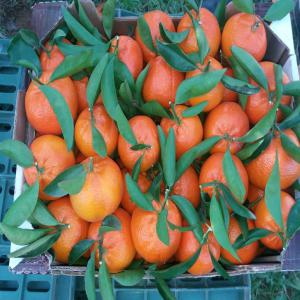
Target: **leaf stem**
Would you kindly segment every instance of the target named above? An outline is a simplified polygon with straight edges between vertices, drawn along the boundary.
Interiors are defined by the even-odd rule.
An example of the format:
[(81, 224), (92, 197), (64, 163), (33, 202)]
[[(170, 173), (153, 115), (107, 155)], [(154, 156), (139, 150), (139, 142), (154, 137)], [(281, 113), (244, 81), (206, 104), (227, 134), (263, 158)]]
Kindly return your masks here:
[(180, 126), (181, 124), (181, 120), (177, 114), (176, 112), (174, 103), (170, 103), (172, 113), (175, 123)]

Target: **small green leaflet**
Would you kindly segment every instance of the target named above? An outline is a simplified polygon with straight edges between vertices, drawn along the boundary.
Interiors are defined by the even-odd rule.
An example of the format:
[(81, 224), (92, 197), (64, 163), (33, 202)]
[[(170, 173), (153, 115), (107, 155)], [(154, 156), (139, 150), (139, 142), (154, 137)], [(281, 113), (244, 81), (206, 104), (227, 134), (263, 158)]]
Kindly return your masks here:
[(159, 102), (155, 101), (151, 101), (141, 105), (139, 108), (144, 114), (151, 116), (158, 117), (167, 118), (171, 119), (172, 117), (170, 111), (163, 107)]
[(83, 240), (79, 241), (75, 246), (74, 245), (69, 255), (68, 262), (69, 265), (74, 265), (79, 258), (91, 248), (91, 247), (95, 242), (94, 240), (88, 239), (87, 240)]
[(38, 199), (34, 210), (28, 220), (29, 220), (32, 225), (37, 225), (52, 226), (56, 226), (60, 224), (58, 222), (49, 211), (43, 201)]
[(205, 101), (193, 106), (186, 109), (182, 112), (182, 117), (186, 117), (184, 118), (196, 116), (200, 114), (204, 109), (207, 106), (208, 102), (209, 101)]
[(233, 245), (233, 246), (236, 250), (247, 246), (273, 233), (269, 230), (257, 228), (255, 229), (249, 230), (248, 234), (249, 235), (245, 238), (241, 233), (235, 241)]
[(264, 18), (264, 20), (271, 22), (283, 19), (290, 11), (292, 11), (295, 5), (294, 1), (292, 0), (279, 0), (272, 4), (272, 5), (267, 12)]
[(85, 169), (83, 168), (82, 167), (82, 172), (80, 173), (74, 178), (61, 181), (58, 183), (58, 187), (62, 190), (71, 195), (78, 194), (82, 189), (85, 183), (87, 173)]
[(141, 168), (141, 166), (145, 153), (145, 151), (139, 158), (136, 162), (133, 168), (132, 173), (132, 177), (135, 182), (139, 181), (138, 180)]
[(148, 73), (150, 65), (148, 64), (141, 72), (138, 77), (135, 84), (136, 96), (139, 106), (143, 104), (143, 98), (142, 93), (144, 82)]
[(116, 231), (120, 231), (122, 228), (122, 226), (119, 219), (114, 215), (107, 215), (102, 222), (101, 226), (99, 229), (99, 235), (100, 239), (102, 237), (103, 233), (107, 232)]
[(249, 95), (255, 94), (259, 92), (260, 88), (252, 85), (247, 82), (228, 76), (224, 75), (222, 79), (222, 82), (225, 87), (240, 94)]
[(137, 21), (137, 26), (139, 34), (143, 42), (149, 50), (155, 53), (156, 53), (156, 49), (154, 45), (150, 29), (148, 25), (148, 24), (143, 16), (140, 16)]
[(159, 25), (160, 33), (161, 37), (165, 40), (164, 41), (168, 43), (179, 44), (185, 40), (188, 35), (190, 30), (185, 30), (181, 32), (172, 32), (166, 29), (164, 25), (161, 22)]
[(253, 0), (233, 0), (233, 3), (236, 9), (242, 12), (250, 14), (254, 14), (254, 5)]
[(165, 148), (163, 152), (162, 161), (164, 176), (166, 184), (170, 189), (174, 184), (175, 182), (176, 172), (176, 153), (175, 140), (175, 136), (173, 128), (170, 128), (167, 140), (166, 141)]

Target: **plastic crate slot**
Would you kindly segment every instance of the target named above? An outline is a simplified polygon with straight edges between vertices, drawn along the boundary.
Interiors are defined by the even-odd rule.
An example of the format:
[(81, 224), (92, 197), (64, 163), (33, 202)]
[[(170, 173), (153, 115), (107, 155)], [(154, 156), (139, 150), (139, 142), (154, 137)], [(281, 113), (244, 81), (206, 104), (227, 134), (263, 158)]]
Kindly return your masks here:
[(11, 186), (9, 189), (9, 194), (13, 196), (14, 194), (14, 186)]
[(16, 87), (15, 86), (7, 85), (0, 85), (0, 92), (3, 93), (14, 93), (16, 91)]
[[(14, 163), (11, 167), (12, 174), (13, 172), (15, 175), (16, 171), (16, 166)], [(11, 194), (10, 190), (9, 193), (12, 195), (14, 195), (14, 192)]]
[[(5, 170), (5, 165), (4, 164), (0, 164), (0, 173), (3, 173)], [(1, 190), (2, 192), (2, 187)]]
[(9, 112), (14, 111), (14, 105), (12, 104), (4, 103), (0, 103), (0, 111), (7, 111)]
[(0, 132), (7, 132), (11, 130), (12, 128), (11, 124), (6, 123), (2, 123), (1, 125), (0, 123)]
[(1, 66), (0, 69), (0, 73), (5, 74), (14, 74), (18, 73), (18, 68), (16, 67), (5, 66)]
[(50, 289), (50, 283), (46, 281), (29, 281), (27, 285), (27, 290), (30, 292), (48, 292)]
[(0, 291), (17, 291), (19, 287), (19, 283), (16, 281), (4, 280), (0, 280)]
[(1, 256), (0, 257), (0, 265), (7, 265), (9, 261), (10, 260), (6, 257), (8, 256), (3, 256), (5, 255)]

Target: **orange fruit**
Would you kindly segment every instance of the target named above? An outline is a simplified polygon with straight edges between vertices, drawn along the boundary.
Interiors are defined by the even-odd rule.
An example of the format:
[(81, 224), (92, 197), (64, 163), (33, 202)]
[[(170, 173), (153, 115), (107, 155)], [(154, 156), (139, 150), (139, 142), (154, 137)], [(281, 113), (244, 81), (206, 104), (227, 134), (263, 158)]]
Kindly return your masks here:
[[(239, 261), (231, 255), (228, 251), (223, 248), (221, 248), (221, 255), (227, 260), (233, 264), (238, 265), (242, 265), (240, 264), (246, 265), (251, 263), (255, 258), (258, 254), (259, 246), (258, 240), (246, 246), (241, 248), (236, 251), (237, 254), (240, 259), (240, 261)], [(233, 216), (232, 218), (231, 216), (228, 230), (230, 243), (233, 244), (240, 235), (242, 232), (238, 222)], [(251, 230), (255, 228), (255, 225), (253, 220), (247, 220), (248, 225), (248, 229)]]
[[(254, 212), (259, 202), (263, 199), (264, 195), (264, 190), (258, 188), (251, 184), (249, 184), (248, 196), (247, 198), (251, 206), (251, 210)], [(256, 204), (253, 207), (253, 205), (255, 202)]]
[(176, 156), (177, 159), (184, 153), (201, 142), (203, 135), (203, 130), (201, 121), (198, 116), (188, 117), (182, 117), (182, 112), (186, 110), (189, 107), (182, 105), (176, 105), (175, 110), (176, 114), (180, 120), (179, 124), (176, 123), (176, 121), (166, 118), (162, 119), (160, 124), (166, 136), (168, 136), (170, 128), (173, 128), (175, 134)]
[(227, 135), (228, 137), (226, 141), (224, 138), (220, 141), (211, 149), (211, 153), (222, 152), (226, 152), (228, 145), (231, 153), (235, 153), (242, 149), (243, 144), (233, 140), (236, 138), (242, 137), (244, 135), (249, 131), (249, 121), (247, 116), (239, 104), (232, 102), (223, 102), (213, 109), (209, 113), (204, 123), (204, 135), (205, 139), (215, 136), (222, 136)]
[[(226, 181), (225, 176), (223, 170), (222, 162), (224, 157), (224, 153), (214, 153), (204, 162), (200, 171), (199, 180), (199, 184), (209, 183), (215, 181), (220, 182), (226, 185)], [(246, 192), (244, 200), (245, 201), (247, 196), (248, 190), (248, 176), (246, 170), (244, 166), (238, 157), (232, 154), (232, 158), (236, 168), (237, 168), (239, 174), (245, 188)], [(210, 187), (204, 187), (202, 190), (212, 196), (213, 191), (213, 187), (209, 186)]]
[[(224, 91), (224, 93), (222, 101), (225, 102), (238, 102), (238, 94), (235, 92), (229, 89), (225, 88)], [(234, 78), (234, 74), (233, 69), (229, 68), (227, 68), (227, 70), (225, 74), (226, 75)]]
[(87, 234), (89, 225), (88, 223), (77, 216), (71, 205), (69, 197), (66, 197), (53, 201), (48, 205), (48, 209), (52, 215), (56, 218), (58, 222), (68, 225), (68, 227), (64, 228), (59, 238), (52, 247), (54, 251), (56, 260), (62, 263), (68, 263), (69, 254), (74, 246), (80, 241), (87, 238)]
[[(159, 238), (156, 231), (156, 226), (158, 219), (158, 211), (146, 211), (138, 207), (133, 212), (131, 222), (131, 230), (134, 246), (139, 255), (148, 262), (160, 265), (164, 264), (177, 252), (181, 237), (181, 233), (177, 230), (171, 230), (168, 228), (169, 237), (170, 241), (168, 246), (163, 243)], [(167, 206), (168, 214), (168, 221), (178, 226), (181, 226), (181, 216), (179, 211), (172, 201), (168, 200)], [(156, 210), (161, 209), (161, 204), (153, 200), (152, 202), (153, 206)]]
[[(278, 151), (279, 170), (280, 176), (280, 185), (281, 189), (285, 189), (292, 185), (300, 176), (300, 164), (288, 155), (283, 148), (281, 144), (280, 136), (276, 133), (268, 147), (257, 157), (253, 160), (249, 162), (246, 166), (250, 182), (257, 187), (264, 190), (266, 186), (268, 180), (270, 176), (275, 162), (276, 156), (276, 151)], [(290, 129), (289, 129), (284, 131), (284, 132), (290, 139), (293, 143), (299, 147), (299, 142), (297, 137), (294, 132)]]
[[(42, 92), (34, 81), (32, 81), (29, 86), (25, 98), (25, 106), (26, 114), (28, 121), (33, 128), (37, 131), (42, 134), (53, 134), (60, 135), (62, 132), (60, 125), (54, 112), (49, 103), (47, 98)], [(78, 106), (77, 99), (77, 94), (72, 80), (68, 77), (60, 79), (56, 80), (49, 84), (53, 88), (60, 92), (66, 101), (71, 112), (73, 119), (75, 119), (77, 115), (77, 110)], [(50, 78), (51, 74), (50, 72), (44, 72), (39, 79), (41, 82), (46, 84)]]
[(118, 45), (118, 57), (128, 68), (134, 78), (135, 79), (136, 79), (143, 68), (143, 54), (139, 44), (132, 38), (128, 36), (124, 35), (123, 35), (115, 37), (112, 41), (110, 51), (113, 54), (115, 50)]
[(56, 198), (48, 195), (43, 192), (44, 188), (62, 172), (70, 167), (75, 164), (75, 159), (73, 151), (68, 151), (67, 146), (64, 140), (58, 136), (50, 135), (42, 135), (44, 136), (37, 137), (32, 143), (30, 147), (35, 161), (40, 171), (39, 175), (36, 166), (29, 167), (24, 169), (24, 174), (26, 181), (29, 185), (33, 185), (38, 177), (40, 188), (39, 193), (39, 197), (43, 200), (55, 200)]
[(266, 32), (263, 21), (259, 17), (255, 15), (244, 13), (239, 13), (229, 18), (224, 27), (222, 35), (222, 51), (224, 56), (228, 58), (232, 56), (231, 49), (232, 46), (237, 46), (244, 49), (252, 55), (257, 61), (261, 61), (265, 55), (267, 47), (267, 37)]
[[(205, 101), (208, 101), (208, 103), (206, 107), (205, 107), (203, 111), (207, 112), (211, 110), (215, 107), (222, 101), (224, 93), (224, 88), (223, 83), (219, 82), (216, 87), (215, 87), (210, 91), (206, 94), (189, 99), (189, 103), (193, 106)], [(209, 63), (209, 71), (218, 70), (219, 70), (223, 69), (222, 65), (215, 59), (211, 57), (206, 57), (206, 58), (203, 65), (198, 64), (199, 68), (203, 70), (203, 71), (197, 69), (186, 73), (186, 79), (202, 74), (205, 69), (208, 65)]]
[(161, 105), (167, 108), (170, 107), (170, 102), (174, 103), (177, 89), (180, 84), (184, 79), (184, 74), (170, 67), (162, 57), (159, 56), (151, 60), (149, 69), (143, 85), (143, 97), (146, 102), (154, 101), (158, 101)]
[(200, 200), (200, 190), (198, 180), (198, 176), (196, 172), (192, 166), (189, 166), (182, 175), (176, 182), (172, 190), (172, 194), (176, 195), (180, 195), (182, 196), (191, 202), (195, 208), (199, 206)]
[[(110, 117), (106, 111), (103, 105), (98, 104), (93, 107), (93, 113), (96, 127), (101, 134), (105, 142), (107, 151), (107, 155), (111, 155), (116, 148), (118, 139), (118, 129), (114, 122)], [(92, 133), (91, 118), (91, 113), (87, 107), (80, 114), (76, 122), (75, 127), (75, 137), (76, 145), (82, 154), (87, 157), (97, 155), (97, 154), (93, 147)]]
[[(85, 109), (86, 108), (88, 108), (88, 105), (86, 93), (87, 88), (88, 78), (86, 77), (82, 78), (84, 79), (78, 80), (73, 80), (74, 85), (76, 89), (78, 98), (78, 111), (79, 113)], [(96, 104), (101, 104), (103, 103), (101, 95), (99, 95), (96, 101)]]
[[(201, 8), (197, 14), (194, 10), (190, 12), (196, 20), (198, 19), (201, 21), (198, 21), (202, 28), (206, 37), (210, 50), (208, 55), (214, 57), (217, 53), (219, 49), (221, 40), (221, 33), (217, 19), (209, 10), (205, 8)], [(177, 32), (181, 32), (189, 29), (189, 33), (187, 37), (180, 45), (181, 49), (187, 54), (195, 52), (199, 50), (195, 32), (192, 21), (189, 15), (186, 12), (180, 21), (178, 25)]]
[[(154, 46), (156, 46), (156, 40), (161, 38), (159, 27), (159, 24), (162, 23), (166, 29), (170, 31), (175, 32), (175, 27), (170, 17), (165, 13), (159, 10), (155, 10), (147, 12), (143, 15), (143, 16), (150, 30)], [(156, 54), (149, 49), (143, 42), (139, 33), (138, 27), (137, 25), (135, 32), (135, 36), (136, 40), (140, 46), (143, 53), (144, 61), (148, 62), (156, 56)]]
[[(70, 198), (73, 208), (78, 215), (83, 219), (90, 222), (96, 222), (101, 220), (115, 211), (118, 207), (121, 201), (124, 189), (122, 175), (120, 168), (113, 160), (108, 157), (102, 159), (102, 158), (96, 156), (83, 161), (83, 164), (90, 169), (87, 173), (85, 182), (81, 191), (77, 194), (71, 195)], [(87, 166), (91, 164), (91, 167)]]
[[(114, 212), (114, 216), (116, 216), (120, 222), (121, 226), (120, 230), (113, 231), (104, 233), (103, 238), (103, 244), (104, 251), (103, 258), (107, 265), (108, 269), (110, 273), (116, 273), (120, 272), (128, 267), (134, 258), (136, 254), (131, 235), (130, 225), (131, 219), (129, 214), (124, 210), (119, 208)], [(88, 234), (88, 238), (91, 239), (98, 240), (98, 233), (101, 226), (102, 221), (98, 221), (100, 222), (91, 223), (89, 227)], [(96, 253), (96, 267), (99, 263), (99, 251), (97, 248)], [(98, 248), (98, 242), (96, 242), (93, 248), (96, 247)]]
[(158, 133), (156, 126), (152, 119), (146, 116), (135, 116), (128, 121), (139, 145), (140, 144), (146, 144), (152, 147), (141, 150), (135, 151), (131, 149), (132, 145), (127, 142), (121, 135), (119, 135), (118, 144), (118, 152), (121, 160), (124, 165), (128, 170), (132, 170), (136, 162), (141, 156), (145, 152), (144, 157), (141, 164), (141, 172), (145, 171), (155, 164), (159, 158), (160, 152), (160, 147)]
[[(124, 183), (124, 190), (123, 196), (121, 202), (121, 206), (131, 215), (136, 207), (136, 204), (132, 201), (130, 196), (128, 192), (126, 184)], [(145, 193), (147, 192), (151, 185), (151, 183), (145, 175), (141, 174), (140, 173), (138, 179), (137, 183), (142, 192)], [(124, 169), (123, 174), (123, 178), (124, 182), (125, 182), (125, 177), (126, 173)]]
[[(280, 238), (276, 233), (281, 232), (280, 228), (274, 220), (267, 208), (266, 203), (264, 198), (258, 205), (255, 211), (256, 218), (255, 223), (257, 228), (261, 228), (269, 230), (275, 233), (271, 234), (265, 237), (260, 240), (265, 246), (273, 250), (279, 251), (283, 248), (282, 242)], [(295, 201), (288, 193), (281, 191), (281, 206), (283, 222), (284, 226), (286, 226), (288, 216), (290, 211), (292, 207), (295, 203)]]
[[(193, 275), (204, 275), (210, 273), (214, 268), (210, 255), (209, 250), (210, 250), (215, 259), (219, 260), (221, 250), (219, 245), (213, 233), (213, 232), (208, 233), (208, 238), (207, 243), (203, 245), (200, 254), (197, 259), (193, 266), (187, 271)], [(176, 254), (176, 260), (180, 262), (188, 261), (192, 256), (196, 253), (200, 246), (200, 244), (194, 235), (193, 231), (182, 232), (182, 236), (181, 240), (180, 245)], [(203, 225), (203, 230), (205, 234), (207, 231), (207, 227)]]
[[(274, 104), (273, 101), (277, 101), (274, 97), (270, 102), (266, 91), (262, 87), (257, 94), (251, 95), (248, 98), (246, 107), (245, 111), (249, 118), (251, 124), (255, 124), (258, 122), (270, 111)], [(268, 86), (271, 94), (276, 91), (276, 85), (274, 67), (274, 63), (266, 61), (260, 63), (260, 67), (261, 66), (268, 80)], [(291, 101), (291, 96), (282, 96), (281, 100), (281, 104), (285, 105), (289, 105)], [(289, 79), (287, 75), (283, 72), (283, 84), (289, 83)], [(281, 121), (283, 117), (282, 111), (281, 113), (280, 109), (277, 113), (277, 121)], [(251, 78), (250, 83), (255, 86), (259, 85)]]

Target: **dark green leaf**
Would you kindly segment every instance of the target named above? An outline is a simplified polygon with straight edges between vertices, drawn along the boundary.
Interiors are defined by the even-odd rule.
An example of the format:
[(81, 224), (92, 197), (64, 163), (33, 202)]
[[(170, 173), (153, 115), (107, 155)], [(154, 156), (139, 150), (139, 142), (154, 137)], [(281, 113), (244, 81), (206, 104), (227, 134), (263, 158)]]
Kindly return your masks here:
[(251, 157), (254, 152), (259, 148), (264, 141), (263, 139), (260, 140), (254, 143), (246, 145), (245, 147), (236, 154), (239, 159), (241, 160), (245, 160)]
[(159, 102), (155, 101), (152, 101), (148, 102), (139, 107), (139, 108), (143, 113), (148, 115), (150, 116), (166, 118), (171, 118), (171, 114), (170, 111), (163, 107)]
[(207, 72), (203, 73), (194, 77), (184, 80), (179, 86), (176, 93), (176, 97), (175, 104), (181, 104), (194, 97), (206, 94), (214, 88), (220, 82), (226, 71), (226, 69), (222, 70)]
[(195, 70), (197, 67), (195, 63), (184, 53), (178, 45), (174, 44), (169, 44), (161, 42), (157, 39), (157, 47), (159, 55), (163, 57), (168, 64), (173, 68), (181, 72), (185, 72)]
[(233, 246), (236, 250), (239, 249), (240, 249), (257, 241), (273, 233), (268, 230), (264, 229), (257, 228), (255, 229), (249, 230), (247, 238), (245, 239), (243, 235), (241, 233), (235, 241), (233, 245)]
[(57, 118), (62, 130), (62, 132), (68, 148), (68, 151), (72, 149), (74, 141), (74, 124), (71, 112), (67, 103), (63, 96), (59, 91), (52, 87), (47, 85), (40, 85), (39, 88), (46, 97)]
[(166, 29), (162, 23), (159, 24), (160, 34), (164, 41), (168, 43), (179, 44), (185, 40), (189, 33), (189, 30), (185, 30), (181, 32), (172, 32)]
[(30, 244), (35, 241), (44, 236), (52, 230), (53, 229), (46, 228), (48, 229), (27, 229), (17, 228), (13, 226), (7, 225), (3, 223), (0, 223), (0, 232), (5, 235), (8, 240), (13, 243), (17, 245), (25, 245)]
[(112, 231), (120, 231), (122, 228), (122, 226), (119, 219), (114, 215), (107, 215), (103, 220), (101, 226), (99, 230), (99, 237), (100, 235), (101, 237), (102, 233)]
[(229, 149), (227, 149), (223, 159), (223, 170), (227, 184), (230, 190), (240, 203), (243, 203), (246, 192), (245, 188), (238, 171), (233, 160)]
[(108, 62), (109, 56), (110, 55), (106, 54), (103, 57), (96, 66), (93, 71), (88, 81), (86, 94), (87, 92), (87, 100), (90, 108), (92, 108), (93, 107), (96, 100), (100, 93), (100, 89), (101, 85), (100, 85), (103, 73), (106, 66)]
[(240, 228), (242, 232), (242, 235), (244, 240), (248, 238), (249, 233), (248, 222), (246, 217), (243, 217), (237, 214), (234, 215), (235, 218), (238, 222)]
[(90, 258), (88, 262), (87, 267), (84, 278), (85, 286), (85, 290), (88, 300), (96, 300), (96, 296), (95, 277), (95, 249), (91, 254)]
[(250, 14), (254, 14), (254, 5), (253, 0), (233, 0), (233, 3), (236, 9), (242, 12)]
[(30, 217), (34, 210), (37, 202), (39, 190), (39, 181), (37, 180), (34, 184), (27, 189), (15, 200), (6, 213), (3, 219), (3, 223), (7, 225), (15, 226), (19, 226)]
[(165, 146), (164, 152), (162, 157), (162, 161), (164, 176), (166, 183), (166, 184), (169, 188), (173, 186), (175, 182), (176, 174), (176, 153), (175, 140), (175, 136), (173, 128), (170, 128)]
[(227, 204), (225, 200), (225, 196), (219, 193), (218, 192), (218, 197), (220, 204), (220, 208), (221, 208), (224, 221), (225, 226), (228, 231), (230, 221), (230, 217), (229, 210)]
[(292, 81), (294, 82), (289, 82), (289, 83), (283, 86), (283, 94), (285, 95), (296, 96), (300, 96), (300, 81)]
[(132, 201), (140, 207), (145, 210), (150, 211), (154, 211), (154, 209), (151, 202), (150, 202), (142, 192), (137, 184), (128, 173), (125, 177), (127, 189)]
[(281, 99), (283, 94), (283, 70), (281, 66), (277, 64), (274, 64), (275, 84), (276, 82), (276, 101), (279, 102), (280, 102)]
[(140, 282), (143, 278), (145, 274), (145, 272), (143, 268), (138, 268), (140, 269), (125, 270), (119, 273), (113, 275), (113, 279), (123, 286), (128, 287), (134, 286)]
[(238, 260), (240, 261), (239, 257), (238, 256), (230, 242), (228, 235), (228, 234), (224, 221), (221, 208), (219, 203), (216, 198), (215, 194), (213, 194), (210, 205), (210, 215), (211, 225), (215, 236), (220, 245), (225, 249), (233, 256)]
[(148, 191), (148, 192), (154, 199), (159, 200), (160, 195), (160, 191), (161, 183), (163, 179), (163, 175), (162, 172), (159, 172), (157, 176), (154, 178)]
[(191, 226), (195, 227), (193, 231), (194, 234), (199, 243), (202, 243), (203, 237), (203, 231), (200, 222), (199, 217), (195, 209), (191, 203), (191, 202), (184, 198), (184, 197), (177, 195), (172, 195), (172, 199), (183, 215), (184, 217)]
[(35, 32), (32, 31), (27, 29), (20, 29), (18, 32), (18, 33), (27, 44), (34, 48), (38, 50), (40, 47), (40, 42), (38, 37)]
[(288, 154), (290, 156), (296, 161), (299, 163), (300, 163), (300, 147), (299, 147), (292, 141), (291, 140), (284, 132), (281, 132), (280, 135), (282, 145), (284, 149)]
[(105, 141), (101, 133), (96, 127), (94, 121), (94, 119), (93, 116), (91, 121), (92, 123), (92, 136), (93, 148), (99, 156), (104, 157), (108, 156), (107, 155), (107, 149)]
[(156, 53), (156, 49), (154, 45), (150, 29), (144, 17), (145, 16), (140, 16), (137, 21), (137, 28), (142, 41), (149, 50), (155, 53)]
[(113, 290), (112, 279), (110, 274), (109, 273), (105, 260), (102, 260), (100, 265), (99, 272), (99, 283), (100, 291), (102, 299), (109, 300), (113, 300), (115, 299)]
[(1, 142), (0, 143), (0, 153), (3, 155), (8, 157), (19, 165), (24, 168), (33, 166), (34, 162), (34, 159), (30, 149), (29, 150), (28, 146), (21, 142), (17, 140), (5, 140)]
[(158, 125), (157, 128), (158, 128), (158, 132), (160, 145), (161, 152), (161, 156), (162, 158), (165, 152), (166, 142), (166, 137), (163, 130), (162, 130), (161, 126)]
[(82, 164), (78, 164), (71, 167), (65, 170), (58, 175), (52, 182), (48, 184), (44, 190), (45, 193), (51, 196), (56, 197), (62, 197), (68, 194), (67, 193), (67, 192), (61, 189), (58, 184), (63, 181), (70, 180), (79, 176), (84, 172), (84, 168)]
[(229, 279), (229, 275), (228, 274), (221, 264), (219, 263), (211, 252), (209, 249), (209, 251), (211, 260), (213, 264), (215, 271), (220, 274), (223, 278), (228, 279)]
[(178, 226), (168, 221), (169, 228), (174, 231), (174, 230), (178, 230), (180, 232), (184, 232), (191, 231), (196, 228), (194, 227), (196, 226), (188, 226), (184, 227), (182, 226)]
[(282, 130), (284, 130), (290, 128), (296, 127), (300, 122), (300, 105), (298, 105), (295, 110), (294, 110), (292, 114), (290, 114), (283, 122), (279, 124), (279, 128)]
[(176, 169), (176, 181), (181, 177), (184, 172), (192, 163), (196, 158), (200, 157), (209, 152), (212, 147), (219, 141), (220, 141), (221, 137), (215, 136), (216, 137), (209, 138), (200, 143), (189, 150), (182, 155), (177, 162)]
[(155, 283), (160, 294), (164, 300), (176, 300), (175, 296), (172, 294), (167, 284), (164, 280), (159, 278), (160, 277), (155, 277)]
[(75, 177), (71, 179), (64, 180), (59, 182), (58, 185), (59, 188), (64, 191), (68, 194), (72, 195), (77, 194), (81, 191), (85, 183), (87, 173), (85, 169), (83, 167), (83, 171), (80, 173)]
[(289, 116), (293, 113), (293, 109), (289, 106), (288, 105), (284, 105), (280, 103), (279, 106), (280, 111), (282, 112), (285, 118)]
[(199, 10), (199, 6), (197, 4), (195, 0), (184, 0), (185, 3), (189, 9), (194, 10), (197, 12)]
[(206, 101), (205, 101), (193, 106), (188, 108), (182, 112), (182, 117), (186, 117), (184, 118), (196, 116), (201, 113), (206, 106), (207, 106), (208, 102)]
[(104, 3), (102, 17), (103, 26), (106, 36), (110, 39), (111, 37), (113, 24), (113, 20), (115, 12), (116, 1), (114, 0), (108, 0)]
[(252, 55), (248, 53), (248, 52), (241, 48), (236, 46), (232, 46), (231, 50), (234, 57), (251, 78), (256, 82), (264, 89), (268, 92), (268, 81), (264, 72), (262, 68)]
[(136, 81), (135, 89), (136, 91), (136, 97), (139, 105), (141, 106), (143, 103), (143, 96), (142, 94), (144, 82), (148, 73), (150, 65), (148, 64), (142, 71), (139, 75)]
[(59, 224), (59, 223), (53, 216), (49, 211), (46, 206), (42, 201), (38, 199), (34, 210), (29, 219), (30, 223), (34, 225), (54, 226), (60, 225)]
[(276, 157), (274, 165), (270, 176), (267, 183), (265, 190), (265, 199), (266, 205), (268, 209), (274, 220), (281, 229), (283, 229), (283, 222), (281, 206), (281, 199), (280, 182), (279, 165), (278, 158), (278, 154), (276, 151)]
[(287, 223), (287, 230), (286, 234), (288, 239), (292, 239), (292, 238), (295, 234), (300, 228), (300, 201), (296, 201), (296, 202), (291, 209), (288, 216)]
[(272, 5), (267, 12), (264, 18), (267, 21), (271, 22), (283, 19), (286, 15), (292, 11), (295, 5), (294, 1), (292, 0), (279, 0), (272, 4)]
[(226, 8), (227, 0), (220, 0), (218, 3), (218, 4), (214, 13), (214, 14), (218, 20), (220, 28), (223, 28), (225, 24), (226, 20)]
[(47, 235), (35, 241), (29, 245), (15, 251), (9, 254), (8, 255), (9, 258), (28, 258), (35, 257), (45, 252), (46, 251), (51, 248), (51, 247), (57, 240), (60, 237), (61, 231), (57, 231), (56, 233), (50, 234)]
[(243, 80), (236, 79), (232, 77), (224, 75), (222, 79), (222, 82), (224, 86), (228, 89), (236, 92), (242, 94), (246, 95), (250, 95), (255, 94), (259, 92), (260, 88), (252, 85), (247, 82), (241, 81)]
[(88, 251), (95, 242), (94, 240), (90, 239), (85, 239), (87, 240), (82, 240), (78, 242), (78, 243), (74, 245), (69, 255), (68, 260), (68, 264), (70, 265), (74, 265), (81, 256)]
[(137, 145), (133, 145), (130, 149), (136, 151), (138, 151), (146, 149), (150, 149), (151, 147), (151, 145), (143, 144), (135, 144)]
[(140, 175), (141, 165), (144, 157), (145, 151), (139, 158), (136, 162), (133, 168), (132, 173), (132, 177), (135, 182), (137, 182), (138, 181), (139, 173)]
[(168, 246), (170, 242), (168, 230), (168, 224), (167, 219), (168, 215), (168, 211), (167, 209), (163, 209), (158, 215), (158, 218), (156, 226), (156, 231), (159, 238), (161, 242)]
[(127, 82), (127, 83), (130, 87), (130, 89), (134, 90), (135, 86), (134, 78), (133, 77), (126, 64), (121, 61), (118, 57), (116, 57), (114, 66), (115, 76), (120, 82)]

